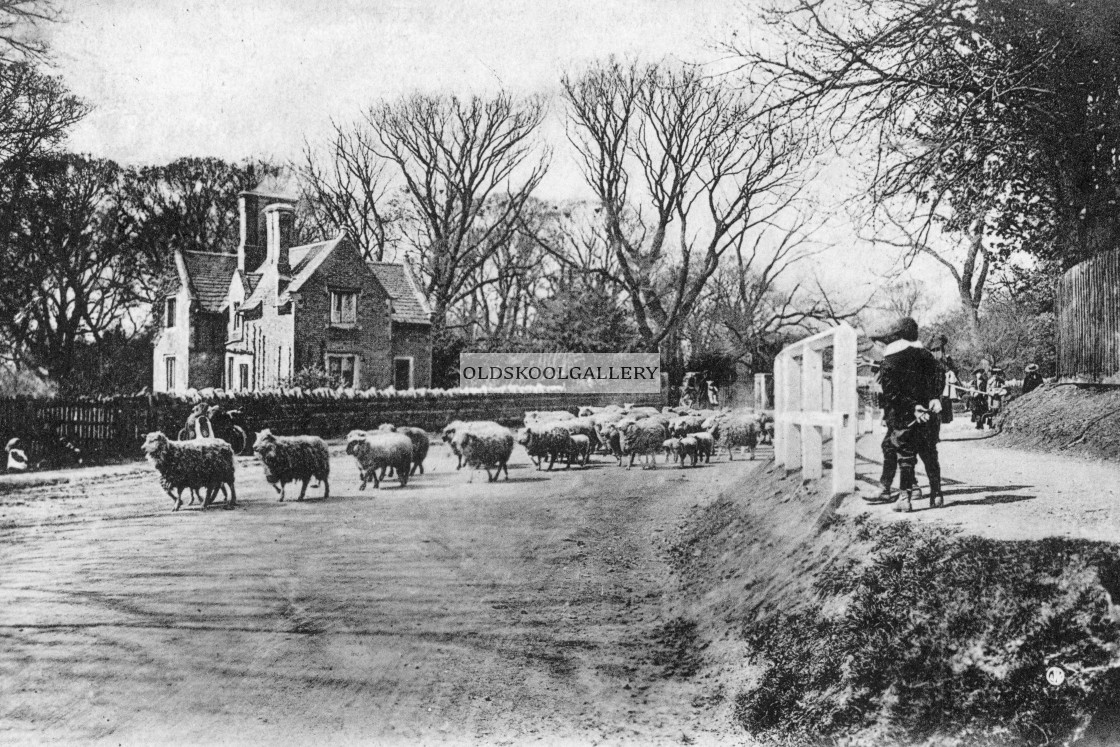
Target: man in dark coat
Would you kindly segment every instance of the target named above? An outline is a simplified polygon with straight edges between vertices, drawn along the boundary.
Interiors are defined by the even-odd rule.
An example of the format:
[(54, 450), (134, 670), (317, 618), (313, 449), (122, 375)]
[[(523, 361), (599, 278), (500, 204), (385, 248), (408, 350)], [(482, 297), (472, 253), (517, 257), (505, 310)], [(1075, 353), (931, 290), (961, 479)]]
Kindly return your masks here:
[(930, 508), (943, 505), (936, 434), (932, 420), (939, 416), (941, 405), (940, 396), (944, 386), (944, 374), (936, 359), (918, 340), (918, 325), (912, 318), (905, 317), (870, 338), (885, 344), (879, 375), (887, 434), (882, 444), (884, 463), (881, 499), (890, 500), (895, 463), (900, 474), (900, 495), (894, 506), (895, 511), (911, 511), (913, 500), (920, 498), (915, 472), (917, 457), (922, 457), (930, 482)]

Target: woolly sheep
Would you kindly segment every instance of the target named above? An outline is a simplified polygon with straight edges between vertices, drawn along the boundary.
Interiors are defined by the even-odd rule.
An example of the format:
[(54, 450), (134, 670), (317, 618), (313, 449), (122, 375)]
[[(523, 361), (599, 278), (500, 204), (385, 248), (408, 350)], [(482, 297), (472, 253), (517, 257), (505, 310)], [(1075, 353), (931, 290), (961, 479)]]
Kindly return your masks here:
[(606, 426), (606, 430), (602, 436), (602, 440), (610, 454), (616, 458), (616, 465), (621, 466), (624, 453), (622, 449), (621, 434), (615, 423), (611, 423)]
[(329, 452), (323, 439), (315, 436), (274, 436), (268, 428), (257, 433), (253, 449), (264, 466), (266, 480), (278, 491), (282, 503), (285, 498), (285, 487), (288, 482), (301, 481), (302, 487), (297, 501), (303, 501), (311, 478), (322, 481), (324, 488), (324, 499), (329, 497), (329, 477), (330, 469)]
[(548, 471), (551, 471), (556, 460), (567, 458), (571, 448), (571, 435), (569, 431), (556, 423), (544, 423), (525, 427), (518, 438), (518, 442), (523, 445), (539, 472), (545, 460), (549, 461)]
[(396, 427), (391, 424), (383, 424), (379, 427), (379, 431), (387, 431), (399, 433), (409, 438), (413, 444), (412, 467), (411, 474), (424, 473), (423, 461), (426, 457), (430, 446), (430, 440), (426, 431), (422, 429), (408, 426)]
[(640, 406), (631, 406), (627, 407), (624, 407), (624, 413), (636, 419), (654, 416), (659, 416), (663, 414), (656, 407)]
[[(455, 437), (461, 451), (464, 464), (470, 467), (472, 471), (468, 482), (473, 482), (474, 469), (485, 468), (488, 475), (488, 482), (494, 482), (504, 470), (508, 482), (509, 477), (507, 464), (514, 446), (514, 435), (509, 429), (490, 421), (478, 421), (466, 424), (465, 428), (458, 430)], [(493, 475), (489, 472), (492, 468), (495, 470)]]
[(747, 448), (750, 453), (750, 458), (754, 460), (754, 450), (758, 444), (759, 424), (758, 415), (752, 411), (744, 410), (731, 413), (720, 421), (718, 441), (728, 449), (729, 460), (733, 460), (733, 448)]
[(568, 469), (574, 460), (579, 463), (581, 467), (586, 467), (590, 459), (591, 447), (590, 439), (586, 435), (575, 434), (570, 436), (569, 452), (568, 457)]
[(456, 420), (448, 424), (441, 432), (441, 439), (448, 444), (452, 451), (457, 456), (457, 470), (462, 468), (462, 455), (458, 444), (455, 439), (457, 433), (465, 428), (467, 424), (465, 421)]
[(697, 444), (697, 454), (698, 460), (702, 460), (706, 463), (710, 463), (711, 457), (714, 450), (715, 442), (714, 437), (709, 433), (705, 431), (701, 431), (690, 434), (692, 438), (696, 440)]
[(612, 404), (604, 406), (582, 406), (577, 412), (577, 417), (583, 417), (594, 416), (599, 414), (616, 413), (622, 413), (622, 408), (618, 405)]
[(632, 468), (636, 455), (642, 455), (646, 465), (656, 468), (656, 454), (663, 446), (664, 442), (668, 435), (666, 427), (661, 422), (647, 418), (629, 424), (624, 428), (620, 429), (622, 450), (630, 455), (629, 463), (627, 469)]
[(567, 420), (572, 420), (576, 417), (570, 412), (561, 410), (562, 411), (526, 411), (524, 418), (524, 425), (529, 426), (546, 422), (550, 423)]
[(694, 415), (687, 415), (673, 418), (669, 421), (668, 426), (671, 436), (678, 437), (682, 437), (692, 433), (702, 431), (703, 427), (702, 425), (705, 419)]
[(378, 490), (387, 468), (393, 468), (402, 487), (406, 487), (411, 468), (415, 447), (413, 442), (408, 436), (398, 432), (382, 431), (371, 433), (355, 429), (348, 434), (346, 452), (355, 457), (361, 477), (360, 490), (365, 490), (369, 480), (373, 480)]
[(678, 450), (678, 456), (682, 469), (685, 465), (686, 456), (690, 461), (690, 466), (696, 466), (698, 455), (698, 440), (690, 436), (679, 439)]
[(599, 436), (599, 432), (592, 418), (585, 417), (559, 421), (555, 421), (548, 424), (551, 426), (557, 426), (563, 428), (572, 435), (581, 435), (587, 437), (592, 447), (597, 449), (601, 442)]
[(760, 431), (759, 436), (759, 444), (772, 444), (774, 436), (774, 421), (773, 417), (762, 413), (759, 418)]
[[(162, 431), (148, 433), (142, 448), (149, 460), (161, 475), (161, 485), (175, 503), (173, 511), (178, 511), (182, 505), (182, 492), (184, 488), (194, 490), (206, 488), (207, 494), (202, 503), (203, 510), (211, 504), (218, 491), (227, 483), (230, 491), (230, 508), (236, 505), (235, 474), (233, 451), (229, 444), (219, 439), (197, 439), (186, 442), (172, 442)], [(178, 490), (177, 496), (172, 490)]]
[(674, 462), (677, 460), (679, 447), (679, 438), (672, 437), (667, 439), (663, 442), (662, 447), (666, 457), (666, 463)]

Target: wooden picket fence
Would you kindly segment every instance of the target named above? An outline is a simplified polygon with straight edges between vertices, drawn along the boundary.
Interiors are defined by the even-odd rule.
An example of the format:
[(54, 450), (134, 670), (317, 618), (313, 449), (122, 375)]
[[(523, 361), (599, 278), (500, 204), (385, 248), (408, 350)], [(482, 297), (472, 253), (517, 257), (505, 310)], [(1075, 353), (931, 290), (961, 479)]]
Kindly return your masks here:
[[(494, 420), (510, 426), (521, 424), (526, 410), (574, 410), (583, 405), (598, 406), (626, 401), (641, 405), (661, 406), (661, 395), (573, 394), (556, 392), (534, 393), (499, 392), (377, 399), (327, 399), (284, 397), (226, 397), (213, 401), (227, 409), (241, 409), (247, 431), (269, 428), (278, 435), (311, 434), (335, 439), (354, 429), (372, 429), (385, 422), (420, 427), (436, 432), (452, 420)], [(159, 430), (175, 438), (195, 403), (189, 399), (164, 396), (135, 396), (103, 401), (17, 398), (0, 400), (0, 443), (18, 437), (33, 464), (43, 460), (58, 466), (70, 466), (76, 459), (66, 443), (79, 449), (85, 464), (138, 457), (145, 434)]]
[(1059, 281), (1057, 289), (1057, 325), (1058, 373), (1060, 378), (1067, 381), (1102, 383), (1120, 383), (1120, 251), (1109, 251), (1080, 263), (1066, 271)]

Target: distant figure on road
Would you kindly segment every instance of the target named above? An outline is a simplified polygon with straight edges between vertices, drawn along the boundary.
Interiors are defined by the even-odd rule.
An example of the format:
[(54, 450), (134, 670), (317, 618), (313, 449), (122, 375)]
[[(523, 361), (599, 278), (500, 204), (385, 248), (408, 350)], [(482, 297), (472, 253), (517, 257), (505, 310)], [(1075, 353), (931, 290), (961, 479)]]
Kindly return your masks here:
[(20, 448), (21, 443), (19, 438), (13, 438), (6, 444), (7, 460), (7, 472), (27, 471), (28, 467), (28, 459), (26, 454), (22, 448)]
[(945, 384), (940, 397), (942, 407), (940, 421), (943, 425), (952, 423), (954, 403), (960, 398), (958, 387), (959, 381), (955, 372), (955, 366), (951, 357), (942, 353), (935, 354), (941, 366), (944, 377)]
[(884, 463), (880, 500), (892, 500), (891, 490), (896, 464), (900, 477), (900, 494), (892, 510), (910, 512), (914, 500), (920, 497), (915, 472), (917, 458), (921, 456), (930, 481), (930, 508), (943, 505), (936, 432), (931, 419), (940, 416), (944, 378), (939, 363), (918, 339), (918, 325), (911, 317), (903, 317), (882, 332), (871, 335), (871, 339), (885, 345), (879, 374), (887, 433), (882, 444)]
[(970, 401), (970, 409), (972, 413), (972, 421), (977, 429), (982, 429), (988, 407), (987, 392), (988, 380), (986, 369), (979, 366), (975, 371), (971, 384), (972, 391)]
[(1002, 406), (1002, 401), (1005, 397), (1007, 393), (1006, 384), (1003, 373), (1003, 369), (995, 366), (991, 371), (991, 377), (988, 382), (988, 403), (987, 410), (984, 416), (984, 422), (990, 427), (994, 427), (994, 420), (1000, 414)]
[(712, 409), (719, 409), (719, 392), (718, 387), (714, 381), (710, 380), (707, 383), (707, 390), (709, 405)]
[(1037, 388), (1044, 383), (1043, 378), (1040, 372), (1038, 364), (1032, 363), (1026, 366), (1022, 389), (1022, 394), (1026, 394)]

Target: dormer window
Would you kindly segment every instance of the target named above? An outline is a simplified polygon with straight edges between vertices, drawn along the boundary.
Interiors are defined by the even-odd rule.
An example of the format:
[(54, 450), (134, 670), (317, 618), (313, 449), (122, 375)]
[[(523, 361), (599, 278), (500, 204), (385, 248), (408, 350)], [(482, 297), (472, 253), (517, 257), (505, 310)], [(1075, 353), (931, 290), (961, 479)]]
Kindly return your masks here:
[(240, 302), (233, 302), (231, 306), (232, 323), (232, 327), (235, 332), (241, 331), (242, 319), (239, 311), (241, 304)]
[(166, 298), (165, 311), (165, 328), (174, 328), (176, 324), (177, 299), (173, 297)]
[(330, 291), (330, 322), (331, 326), (347, 327), (356, 325), (357, 317), (356, 311), (358, 293), (351, 291)]

